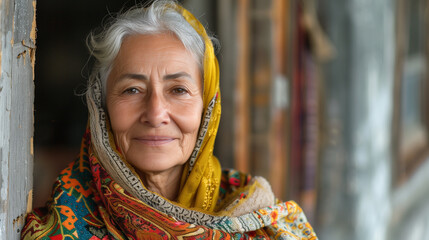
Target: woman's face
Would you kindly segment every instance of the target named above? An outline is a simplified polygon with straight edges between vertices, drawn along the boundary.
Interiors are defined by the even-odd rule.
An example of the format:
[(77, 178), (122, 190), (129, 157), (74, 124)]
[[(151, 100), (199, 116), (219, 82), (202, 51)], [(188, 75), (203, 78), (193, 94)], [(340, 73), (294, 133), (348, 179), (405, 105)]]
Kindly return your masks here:
[(127, 161), (135, 167), (139, 174), (159, 172), (174, 170), (180, 170), (191, 154), (195, 145), (203, 109), (201, 73), (196, 60), (191, 54), (175, 36), (170, 34), (159, 34), (157, 35), (136, 35), (126, 37), (113, 64), (112, 69), (107, 81), (107, 94), (106, 99), (109, 116), (116, 143), (124, 155)]

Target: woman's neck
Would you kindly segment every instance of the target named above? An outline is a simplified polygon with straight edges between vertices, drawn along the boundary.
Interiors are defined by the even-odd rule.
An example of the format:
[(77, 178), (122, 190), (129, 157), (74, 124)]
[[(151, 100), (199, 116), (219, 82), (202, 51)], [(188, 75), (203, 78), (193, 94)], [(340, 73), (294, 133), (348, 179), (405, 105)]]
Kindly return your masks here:
[(162, 172), (138, 172), (139, 175), (143, 183), (147, 189), (160, 195), (170, 200), (175, 201), (179, 193), (180, 183), (181, 178), (182, 174), (183, 166), (179, 166)]

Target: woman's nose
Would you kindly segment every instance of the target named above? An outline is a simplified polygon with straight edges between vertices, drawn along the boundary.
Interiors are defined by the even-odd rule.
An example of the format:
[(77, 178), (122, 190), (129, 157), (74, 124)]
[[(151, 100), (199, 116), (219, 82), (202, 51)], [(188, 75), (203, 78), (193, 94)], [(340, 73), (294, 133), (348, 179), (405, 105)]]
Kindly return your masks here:
[(152, 127), (159, 127), (163, 125), (168, 124), (169, 120), (169, 116), (166, 102), (162, 95), (157, 93), (152, 93), (145, 99), (146, 103), (144, 105), (145, 110), (144, 111), (141, 121), (146, 124)]

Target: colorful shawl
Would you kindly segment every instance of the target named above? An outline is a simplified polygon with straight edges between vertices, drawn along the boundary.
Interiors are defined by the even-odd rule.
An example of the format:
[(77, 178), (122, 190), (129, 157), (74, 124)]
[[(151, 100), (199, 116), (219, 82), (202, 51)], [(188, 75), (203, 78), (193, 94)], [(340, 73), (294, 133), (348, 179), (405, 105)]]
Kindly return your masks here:
[[(52, 199), (45, 208), (36, 209), (27, 216), (26, 223), (22, 231), (22, 239), (88, 239), (92, 240), (105, 239), (313, 239), (317, 238), (299, 206), (293, 202), (286, 202), (261, 208), (252, 212), (248, 212), (236, 217), (220, 216), (209, 219), (200, 219), (201, 215), (196, 214), (188, 209), (174, 209), (164, 212), (159, 211), (134, 197), (115, 182), (91, 152), (89, 130), (83, 140), (80, 157), (62, 171), (54, 186)], [(243, 206), (258, 204), (252, 195), (270, 195), (269, 189), (260, 190), (270, 186), (262, 179), (254, 178), (233, 170), (224, 170), (221, 175), (221, 181), (218, 199), (220, 203), (228, 201), (228, 207), (240, 211), (246, 212)], [(259, 185), (258, 189), (250, 190), (251, 185)], [(239, 198), (229, 199), (237, 193)], [(178, 214), (187, 221), (177, 219)]]
[(83, 139), (79, 158), (62, 171), (54, 186), (52, 198), (46, 208), (36, 209), (28, 215), (21, 235), (23, 239), (193, 239), (318, 239), (298, 205), (293, 202), (280, 202), (276, 200), (267, 181), (261, 177), (251, 177), (233, 170), (222, 171), (218, 160), (212, 153), (220, 116), (219, 70), (212, 44), (203, 27), (188, 11), (172, 3), (168, 10), (178, 11), (203, 38), (205, 42), (204, 75), (204, 91), (203, 95), (204, 113), (197, 142), (193, 152), (184, 169), (179, 196), (177, 202), (171, 201), (145, 188), (132, 166), (126, 162), (115, 144), (106, 113), (103, 107), (101, 85), (99, 78), (94, 79), (89, 85), (87, 96), (89, 115), (89, 125)]

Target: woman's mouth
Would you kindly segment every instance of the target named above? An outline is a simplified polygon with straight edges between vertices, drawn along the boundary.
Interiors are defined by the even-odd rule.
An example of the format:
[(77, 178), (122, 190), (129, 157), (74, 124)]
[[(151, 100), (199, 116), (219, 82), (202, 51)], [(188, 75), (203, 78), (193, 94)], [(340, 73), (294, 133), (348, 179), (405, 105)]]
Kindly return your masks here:
[(176, 139), (172, 137), (156, 136), (146, 136), (142, 137), (138, 137), (133, 139), (148, 146), (160, 146), (171, 142)]

